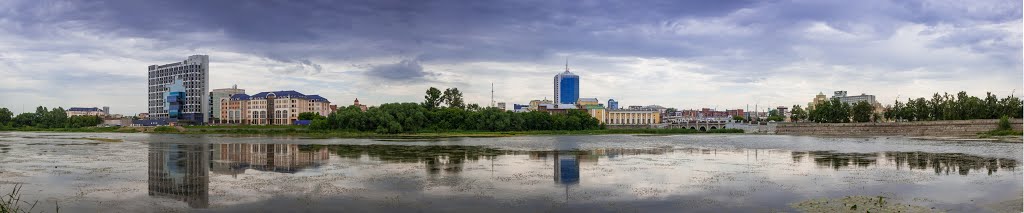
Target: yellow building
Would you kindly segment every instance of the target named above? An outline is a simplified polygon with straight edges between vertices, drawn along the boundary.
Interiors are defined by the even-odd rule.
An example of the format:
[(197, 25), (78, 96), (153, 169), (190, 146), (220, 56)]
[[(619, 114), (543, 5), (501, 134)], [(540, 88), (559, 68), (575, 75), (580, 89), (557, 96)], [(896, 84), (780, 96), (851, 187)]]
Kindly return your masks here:
[(642, 125), (657, 124), (661, 123), (661, 119), (660, 112), (655, 110), (605, 110), (604, 119), (598, 119), (604, 121), (603, 123), (610, 125)]
[(597, 105), (586, 105), (585, 108), (590, 115), (598, 120), (602, 124), (606, 122), (607, 115), (607, 111), (604, 107)]
[(811, 110), (813, 109), (815, 105), (823, 103), (828, 100), (827, 99), (827, 98), (823, 93), (819, 92), (819, 94), (815, 96), (815, 98), (810, 102), (808, 104), (806, 108), (807, 110)]

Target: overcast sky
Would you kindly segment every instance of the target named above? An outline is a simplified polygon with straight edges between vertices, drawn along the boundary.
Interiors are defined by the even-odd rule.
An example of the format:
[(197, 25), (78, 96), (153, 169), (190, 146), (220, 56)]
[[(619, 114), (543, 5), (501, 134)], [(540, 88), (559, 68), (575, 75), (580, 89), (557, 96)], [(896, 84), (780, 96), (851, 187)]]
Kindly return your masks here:
[(39, 106), (111, 106), (113, 113), (135, 114), (146, 110), (146, 66), (181, 61), (191, 54), (210, 55), (211, 88), (224, 88), (236, 84), (250, 94), (273, 90), (294, 90), (307, 94), (319, 94), (337, 104), (348, 105), (354, 98), (371, 105), (392, 102), (420, 102), (427, 87), (459, 87), (469, 103), (488, 104), (493, 81), (496, 101), (525, 104), (532, 99), (552, 98), (552, 81), (568, 57), (570, 69), (581, 77), (581, 97), (614, 98), (623, 106), (656, 104), (684, 109), (707, 107), (720, 109), (805, 104), (817, 93), (838, 90), (876, 95), (884, 105), (897, 98), (929, 96), (933, 93), (965, 91), (978, 97), (988, 90), (1002, 96), (1022, 91), (1022, 2), (1014, 0), (884, 1), (873, 0), (739, 1), (398, 1), (378, 0), (356, 1), (161, 1), (80, 1), (0, 0), (0, 94), (0, 106), (19, 112)]

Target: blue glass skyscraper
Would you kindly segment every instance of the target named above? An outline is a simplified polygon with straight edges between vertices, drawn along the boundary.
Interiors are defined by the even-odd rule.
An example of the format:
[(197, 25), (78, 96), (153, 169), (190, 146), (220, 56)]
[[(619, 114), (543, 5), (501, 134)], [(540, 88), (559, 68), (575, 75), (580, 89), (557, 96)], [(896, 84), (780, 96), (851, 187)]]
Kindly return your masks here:
[(575, 104), (579, 97), (579, 76), (574, 74), (569, 71), (568, 65), (566, 62), (566, 70), (559, 74), (554, 77), (554, 97), (555, 101), (559, 104)]

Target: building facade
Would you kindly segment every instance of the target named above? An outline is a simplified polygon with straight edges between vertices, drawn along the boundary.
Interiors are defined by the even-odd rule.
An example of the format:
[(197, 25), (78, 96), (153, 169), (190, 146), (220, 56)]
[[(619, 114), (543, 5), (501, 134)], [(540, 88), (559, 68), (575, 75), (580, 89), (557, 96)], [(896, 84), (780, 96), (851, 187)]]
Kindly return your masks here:
[(610, 125), (644, 125), (657, 124), (661, 123), (661, 119), (660, 112), (655, 110), (606, 110), (606, 118), (604, 123)]
[(244, 94), (237, 94), (232, 96), (228, 101), (221, 104), (221, 117), (222, 123), (231, 124), (262, 125), (287, 125), (294, 124), (300, 113), (309, 112), (313, 112), (323, 116), (327, 116), (331, 113), (330, 102), (326, 99), (317, 95), (307, 95), (294, 91), (274, 91), (272, 92), (262, 92), (251, 96)]
[(210, 104), (211, 114), (210, 112), (211, 119), (210, 123), (222, 123), (218, 120), (225, 114), (221, 110), (221, 105), (226, 101), (230, 100), (230, 97), (236, 94), (245, 94), (245, 89), (238, 89), (236, 84), (229, 88), (214, 89), (210, 93)]
[(68, 117), (73, 116), (104, 116), (108, 115), (108, 113), (102, 109), (95, 107), (72, 107), (65, 110), (65, 111)]
[(567, 63), (566, 65), (566, 70), (559, 74), (554, 77), (554, 97), (556, 104), (563, 104), (574, 105), (577, 100), (578, 100), (580, 91), (579, 90), (579, 76), (574, 74), (570, 72)]
[(873, 106), (878, 105), (880, 105), (876, 100), (874, 95), (867, 95), (862, 93), (861, 95), (855, 96), (849, 96), (833, 97), (839, 99), (839, 101), (848, 104), (853, 105), (857, 103), (862, 101), (866, 101), (867, 102)]
[(205, 55), (194, 55), (189, 57), (184, 61), (161, 65), (149, 65), (148, 70), (148, 111), (150, 118), (162, 119), (169, 118), (184, 120), (197, 124), (207, 123), (209, 119), (210, 108), (209, 87), (209, 58)]

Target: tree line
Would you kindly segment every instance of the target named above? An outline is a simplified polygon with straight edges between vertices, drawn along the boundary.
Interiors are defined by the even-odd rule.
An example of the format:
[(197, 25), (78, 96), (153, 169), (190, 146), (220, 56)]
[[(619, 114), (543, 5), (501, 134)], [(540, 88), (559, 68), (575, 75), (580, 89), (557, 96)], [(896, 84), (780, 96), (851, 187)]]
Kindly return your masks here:
[(942, 94), (935, 93), (931, 99), (926, 99), (922, 97), (914, 99), (909, 98), (905, 103), (898, 100), (892, 105), (886, 105), (882, 114), (875, 113), (875, 107), (866, 101), (862, 101), (852, 105), (842, 102), (837, 97), (815, 105), (813, 109), (805, 110), (799, 105), (794, 105), (791, 114), (790, 119), (795, 122), (804, 120), (822, 123), (877, 122), (883, 119), (891, 121), (923, 121), (946, 120), (995, 119), (1005, 116), (1015, 118), (1022, 118), (1022, 111), (1024, 111), (1024, 103), (1018, 97), (1010, 96), (1001, 99), (991, 93), (987, 93), (984, 99), (969, 95), (962, 91), (954, 95), (946, 93)]
[(569, 110), (563, 114), (534, 111), (525, 113), (517, 113), (492, 107), (482, 108), (474, 104), (465, 105), (461, 94), (457, 88), (448, 88), (444, 92), (432, 87), (426, 91), (423, 103), (390, 103), (368, 108), (364, 113), (359, 107), (351, 106), (339, 110), (327, 116), (306, 116), (314, 118), (309, 129), (320, 130), (337, 130), (370, 131), (390, 134), (407, 132), (452, 131), (519, 131), (542, 130), (590, 130), (603, 128), (599, 121), (591, 116), (584, 110)]
[(852, 105), (841, 101), (837, 97), (832, 99), (816, 104), (813, 109), (805, 110), (798, 105), (794, 105), (792, 115), (790, 116), (791, 120), (796, 121), (805, 120), (822, 123), (838, 123), (861, 122), (875, 122), (880, 120), (881, 116), (875, 112), (875, 106), (866, 101), (860, 101)]
[(962, 91), (954, 95), (946, 93), (943, 94), (935, 93), (930, 100), (923, 97), (915, 99), (909, 99), (905, 102), (896, 101), (893, 105), (886, 106), (885, 118), (890, 120), (901, 121), (923, 121), (946, 120), (989, 119), (997, 119), (1003, 116), (1014, 118), (1022, 118), (1022, 112), (1024, 104), (1018, 97), (1008, 96), (1001, 99), (989, 91), (984, 98), (969, 96), (966, 92)]
[(54, 128), (76, 128), (96, 126), (102, 123), (103, 119), (98, 116), (74, 116), (68, 117), (66, 111), (61, 107), (53, 108), (49, 110), (45, 107), (39, 105), (34, 113), (30, 112), (22, 113), (15, 116), (8, 108), (0, 108), (0, 128), (22, 128), (29, 127), (49, 129)]

